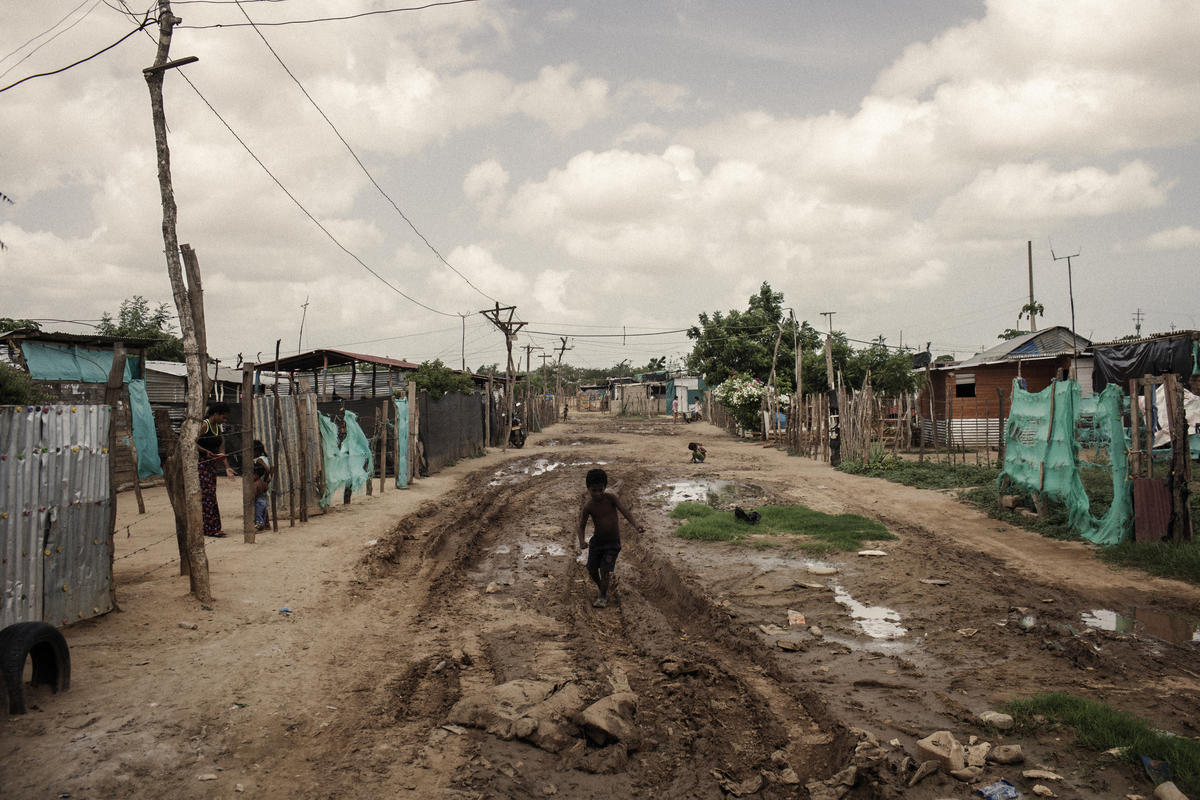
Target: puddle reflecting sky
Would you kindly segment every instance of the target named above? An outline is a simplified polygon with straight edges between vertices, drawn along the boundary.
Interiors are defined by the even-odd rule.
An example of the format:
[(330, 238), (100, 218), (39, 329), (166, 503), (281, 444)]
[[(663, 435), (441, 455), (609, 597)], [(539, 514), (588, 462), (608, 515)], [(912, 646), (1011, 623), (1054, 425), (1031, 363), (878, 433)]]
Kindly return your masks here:
[(881, 606), (868, 606), (856, 600), (839, 583), (833, 583), (829, 586), (835, 593), (835, 601), (846, 608), (863, 633), (874, 639), (896, 639), (904, 636), (909, 632), (900, 623), (900, 615), (895, 610)]
[(1184, 644), (1190, 642), (1200, 642), (1200, 618), (1143, 607), (1133, 607), (1123, 612), (1119, 612), (1111, 609), (1096, 609), (1081, 613), (1081, 620), (1086, 626), (1102, 630), (1123, 633), (1144, 633), (1177, 644)]
[(673, 506), (683, 502), (693, 502), (704, 503), (708, 502), (710, 494), (718, 494), (732, 485), (730, 481), (718, 480), (688, 480), (669, 483), (654, 496), (665, 496), (669, 505)]

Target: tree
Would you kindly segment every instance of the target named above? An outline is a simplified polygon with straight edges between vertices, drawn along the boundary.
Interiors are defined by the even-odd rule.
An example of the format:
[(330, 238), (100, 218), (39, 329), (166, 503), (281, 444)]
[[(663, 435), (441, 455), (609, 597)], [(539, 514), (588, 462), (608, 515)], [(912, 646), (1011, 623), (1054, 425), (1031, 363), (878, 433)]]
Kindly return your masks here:
[(446, 366), (439, 358), (431, 362), (426, 360), (420, 364), (413, 379), (419, 388), (428, 391), (431, 399), (437, 400), (449, 393), (471, 394), (474, 390), (474, 384), (470, 376), (454, 370)]
[(20, 319), (16, 318), (0, 317), (0, 333), (16, 330), (29, 329), (40, 330), (40, 324), (30, 319)]
[(1018, 321), (1024, 318), (1028, 318), (1031, 323), (1031, 329), (1033, 326), (1034, 318), (1044, 316), (1044, 306), (1040, 303), (1034, 301), (1025, 304), (1021, 309), (1018, 317)]
[[(794, 387), (794, 372), (790, 367), (794, 362), (793, 334), (798, 336), (805, 351), (810, 352), (819, 346), (821, 340), (815, 330), (805, 322), (798, 330), (790, 319), (784, 319), (783, 293), (773, 291), (767, 282), (763, 282), (757, 294), (750, 296), (747, 311), (714, 312), (711, 316), (706, 313), (699, 314), (699, 324), (688, 329), (687, 336), (696, 341), (687, 359), (687, 369), (703, 376), (709, 385), (719, 385), (735, 374), (766, 381), (770, 374), (776, 339), (781, 342), (776, 361), (780, 391), (791, 392)], [(783, 334), (780, 340), (781, 325)]]
[(41, 403), (49, 398), (27, 373), (0, 363), (0, 405), (28, 405)]
[(1008, 328), (996, 337), (999, 339), (1006, 341), (1028, 334), (1029, 332), (1018, 329)]
[(167, 303), (161, 303), (152, 311), (148, 301), (139, 294), (122, 301), (116, 320), (107, 312), (103, 312), (98, 330), (101, 335), (155, 340), (155, 344), (147, 349), (146, 357), (151, 360), (184, 361), (183, 340), (174, 334), (174, 327), (169, 323), (172, 316)]
[[(0, 192), (0, 202), (11, 205), (15, 203), (12, 199)], [(7, 245), (0, 239), (0, 251), (7, 249)]]

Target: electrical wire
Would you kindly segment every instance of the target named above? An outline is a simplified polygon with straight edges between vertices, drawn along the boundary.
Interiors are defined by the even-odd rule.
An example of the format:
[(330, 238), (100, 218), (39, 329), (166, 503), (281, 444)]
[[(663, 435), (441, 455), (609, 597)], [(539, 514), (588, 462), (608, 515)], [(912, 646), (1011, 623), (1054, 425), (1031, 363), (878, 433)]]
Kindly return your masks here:
[(179, 74), (230, 133), (279, 188), (336, 246), (353, 259), (364, 269), (393, 291), (416, 305), (436, 314), (447, 317), (457, 317), (457, 314), (441, 311), (418, 300), (398, 288), (369, 266), (357, 255), (351, 251), (336, 238), (282, 183), (269, 169), (204, 96), (182, 70), (178, 70)]
[[(0, 63), (4, 62), (33, 42), (49, 34), (53, 31), (73, 14), (87, 4), (88, 0), (84, 0), (80, 4), (66, 14), (49, 28), (29, 39), (0, 58)], [(0, 78), (10, 71), (63, 33), (72, 28), (88, 16), (102, 0), (96, 0), (95, 4), (81, 17), (69, 26), (39, 45), (1, 73)]]
[(138, 27), (126, 34), (118, 40), (93, 54), (58, 69), (46, 72), (33, 74), (25, 77), (0, 89), (0, 93), (7, 91), (27, 81), (37, 78), (59, 74), (89, 61), (116, 47), (137, 33), (157, 21), (146, 17)]
[[(480, 0), (445, 0), (441, 2), (434, 2), (419, 6), (383, 9), (344, 16), (274, 22), (257, 23), (261, 26), (278, 26), (350, 20), (370, 16), (411, 11), (418, 11), (441, 6), (448, 6), (476, 2)], [(255, 25), (256, 23), (218, 23), (209, 25), (181, 25), (180, 28), (201, 29), (246, 27)]]
[(288, 66), (267, 39), (242, 5), (242, 0), (233, 0), (261, 40), (283, 69), (325, 121), (350, 154), (369, 181), (388, 202), (409, 227), (438, 259), (442, 263), (457, 275), (478, 293), (487, 299), (499, 303), (497, 299), (479, 289), (472, 281), (450, 263), (415, 225), (381, 186), (337, 127)]

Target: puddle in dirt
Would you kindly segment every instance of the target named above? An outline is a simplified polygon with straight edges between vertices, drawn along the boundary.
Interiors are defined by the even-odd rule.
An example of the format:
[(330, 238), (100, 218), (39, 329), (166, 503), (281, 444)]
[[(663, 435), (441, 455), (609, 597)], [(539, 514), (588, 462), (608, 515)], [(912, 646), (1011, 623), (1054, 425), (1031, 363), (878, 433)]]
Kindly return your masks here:
[(900, 614), (892, 609), (881, 606), (868, 606), (857, 601), (839, 583), (833, 583), (829, 586), (835, 593), (835, 601), (846, 608), (860, 629), (871, 639), (886, 640), (897, 639), (906, 635), (908, 631), (900, 623)]
[(541, 556), (564, 556), (568, 554), (565, 546), (557, 543), (547, 543), (521, 542), (521, 551), (523, 559), (530, 559), (537, 558)]
[(608, 461), (575, 461), (570, 463), (543, 458), (536, 458), (529, 464), (513, 463), (493, 473), (493, 478), (487, 485), (492, 486), (515, 483), (526, 477), (536, 477), (553, 471), (564, 466), (570, 466), (607, 465)]
[(1191, 616), (1142, 607), (1133, 607), (1124, 612), (1119, 612), (1109, 609), (1097, 609), (1081, 613), (1081, 621), (1088, 627), (1119, 633), (1144, 633), (1154, 637), (1177, 644), (1200, 642), (1200, 619)]
[(665, 497), (670, 507), (685, 502), (711, 503), (711, 499), (730, 493), (734, 484), (730, 481), (718, 480), (685, 480), (666, 484), (664, 488), (655, 494), (659, 497)]

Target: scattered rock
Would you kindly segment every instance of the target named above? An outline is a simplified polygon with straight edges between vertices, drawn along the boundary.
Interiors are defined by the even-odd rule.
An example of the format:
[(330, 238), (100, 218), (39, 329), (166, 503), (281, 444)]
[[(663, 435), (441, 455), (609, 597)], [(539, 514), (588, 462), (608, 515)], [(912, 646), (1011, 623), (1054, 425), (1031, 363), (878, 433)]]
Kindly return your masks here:
[(978, 633), (978, 629), (974, 628), (963, 628), (955, 631), (960, 635), (967, 638), (972, 637)]
[(980, 722), (994, 727), (1001, 731), (1009, 730), (1013, 727), (1014, 723), (1012, 716), (1003, 713), (992, 711), (988, 711), (979, 715)]
[(819, 638), (823, 636), (823, 630), (818, 626), (813, 625), (809, 627), (809, 632), (813, 637)]
[(1053, 798), (1058, 796), (1053, 791), (1043, 784), (1035, 784), (1032, 788), (1032, 792), (1037, 796)]
[(921, 579), (920, 582), (924, 584), (936, 586), (945, 586), (950, 584), (950, 581), (945, 579)]
[(1037, 769), (1022, 770), (1022, 777), (1029, 779), (1042, 780), (1059, 781), (1063, 780), (1062, 776), (1047, 770)]
[(850, 787), (856, 786), (858, 775), (858, 770), (857, 766), (849, 766), (833, 776), (831, 780), (835, 785), (840, 785)]
[(1168, 781), (1157, 786), (1154, 792), (1154, 797), (1158, 800), (1187, 800), (1186, 796), (1179, 790), (1173, 782)]
[(960, 781), (969, 783), (978, 780), (983, 773), (983, 767), (975, 766), (969, 766), (959, 769), (950, 771), (951, 776)]
[(992, 749), (988, 756), (989, 760), (994, 763), (1006, 765), (1023, 763), (1024, 759), (1023, 753), (1020, 744), (1012, 745), (1001, 745)]
[(965, 749), (949, 731), (938, 731), (917, 742), (918, 750), (924, 760), (932, 759), (938, 762), (949, 772), (966, 767)]
[(447, 665), (446, 660), (441, 660), (431, 669), (434, 674), (440, 673)]
[(981, 767), (985, 766), (988, 754), (992, 748), (991, 743), (983, 742), (983, 743), (971, 745), (966, 748), (966, 760), (968, 766), (976, 766)]
[(887, 556), (886, 551), (870, 549), (868, 550), (857, 551), (857, 555), (861, 557), (882, 557)]
[(893, 747), (897, 748), (901, 747), (901, 741), (897, 738), (892, 738), (888, 744)]
[(620, 692), (605, 697), (584, 709), (581, 715), (583, 727), (589, 738), (597, 745), (604, 745), (612, 741), (621, 742), (627, 745), (636, 744), (637, 733), (633, 718), (636, 712), (637, 695), (631, 692)]
[(240, 783), (236, 783), (234, 788), (236, 792), (244, 792), (244, 785)]
[(512, 681), (464, 696), (450, 710), (447, 721), (460, 725), (481, 728), (504, 739), (525, 738), (538, 747), (549, 752), (559, 752), (570, 744), (576, 728), (567, 722), (583, 704), (577, 685), (569, 682), (564, 684), (521, 679)]
[(557, 794), (557, 789), (556, 785), (552, 784), (546, 784), (541, 790), (543, 795), (550, 796)]
[(791, 767), (787, 767), (780, 771), (778, 775), (780, 783), (787, 785), (794, 785), (798, 784), (800, 780), (796, 772)]
[(1011, 511), (1019, 506), (1021, 502), (1021, 497), (1017, 495), (1001, 495), (999, 498), (999, 504), (1001, 508)]
[(773, 624), (767, 624), (765, 625), (758, 625), (758, 627), (765, 635), (772, 636), (782, 635), (788, 633), (788, 630), (777, 625)]
[(485, 588), (485, 593), (490, 594), (496, 593), (501, 590), (502, 584), (493, 581), (487, 584)]
[(213, 773), (205, 773), (197, 776), (197, 781), (213, 781), (217, 780), (218, 776)]
[(198, 625), (196, 623), (187, 621), (181, 621), (177, 624), (179, 628), (194, 630), (198, 629)]
[(936, 760), (928, 760), (921, 763), (914, 774), (909, 780), (907, 784), (910, 788), (914, 786), (922, 780), (932, 774), (938, 771), (940, 766), (940, 762)]
[(457, 725), (451, 724), (447, 724), (440, 727), (445, 730), (456, 735), (463, 735), (467, 733), (467, 729)]
[(835, 567), (812, 565), (807, 567), (808, 573), (814, 575), (833, 575), (839, 573), (839, 569)]
[(741, 781), (737, 781), (715, 770), (711, 773), (717, 778), (722, 788), (732, 796), (739, 797), (754, 794), (762, 788), (763, 780), (761, 774), (755, 774)]
[(785, 651), (794, 652), (799, 651), (804, 649), (804, 644), (801, 642), (794, 639), (778, 639), (775, 643), (778, 648)]

